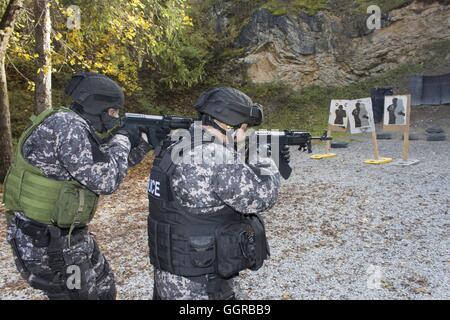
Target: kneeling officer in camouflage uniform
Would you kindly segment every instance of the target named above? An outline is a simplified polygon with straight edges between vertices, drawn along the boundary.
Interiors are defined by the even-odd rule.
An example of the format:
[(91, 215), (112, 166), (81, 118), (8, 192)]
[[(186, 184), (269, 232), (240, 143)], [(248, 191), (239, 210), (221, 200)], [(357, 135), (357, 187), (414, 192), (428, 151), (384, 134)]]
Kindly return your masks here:
[[(157, 150), (150, 177), (149, 190), (150, 213), (148, 221), (150, 260), (155, 269), (154, 299), (171, 300), (177, 299), (226, 300), (236, 298), (233, 278), (237, 277), (240, 271), (247, 269), (257, 270), (262, 266), (269, 253), (263, 220), (258, 214), (273, 206), (277, 198), (280, 185), (280, 174), (273, 160), (269, 157), (265, 157), (252, 165), (240, 160), (235, 161), (237, 152), (233, 142), (225, 146), (222, 142), (230, 138), (230, 130), (235, 133), (237, 143), (240, 144), (245, 135), (246, 126), (259, 125), (263, 119), (262, 109), (243, 93), (232, 88), (216, 88), (204, 93), (195, 104), (203, 121), (191, 127), (191, 137), (195, 136), (195, 131), (200, 132), (202, 141), (198, 145), (194, 139), (184, 137), (166, 149)], [(183, 143), (189, 145), (188, 152), (180, 152), (181, 161), (174, 162), (172, 151)], [(289, 150), (282, 149), (282, 161), (289, 162)], [(203, 158), (198, 162), (193, 159), (199, 156)]]
[(50, 299), (116, 299), (114, 276), (106, 260), (86, 226), (92, 219), (96, 209), (99, 195), (113, 193), (125, 177), (128, 168), (141, 161), (151, 148), (141, 134), (133, 130), (129, 133), (124, 129), (115, 134), (120, 126), (119, 112), (124, 106), (124, 96), (122, 88), (106, 76), (92, 73), (82, 73), (74, 75), (65, 92), (75, 100), (70, 108), (49, 109), (32, 119), (33, 123), (20, 138), (16, 158), (5, 181), (4, 202), (8, 210), (8, 240), (13, 248), (16, 264), (21, 274), (33, 288), (43, 290)]

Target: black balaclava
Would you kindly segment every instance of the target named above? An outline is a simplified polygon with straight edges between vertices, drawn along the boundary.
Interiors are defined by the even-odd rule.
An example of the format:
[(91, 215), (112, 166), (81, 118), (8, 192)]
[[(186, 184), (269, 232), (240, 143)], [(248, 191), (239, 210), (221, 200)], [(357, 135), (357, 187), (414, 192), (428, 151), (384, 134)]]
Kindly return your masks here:
[(100, 143), (105, 143), (111, 139), (115, 132), (121, 125), (121, 119), (113, 117), (108, 114), (108, 109), (104, 111), (99, 115), (96, 115), (85, 112), (83, 106), (76, 103), (72, 103), (71, 109), (81, 116), (82, 118), (86, 120), (93, 130)]
[(104, 75), (96, 73), (85, 72), (81, 72), (74, 75), (68, 84), (65, 89), (65, 93), (74, 99), (71, 108), (87, 121), (93, 130), (97, 138), (103, 143), (107, 142), (113, 135), (116, 128), (120, 127), (120, 118), (111, 117), (108, 113), (108, 109), (124, 109), (124, 94), (123, 90), (115, 81)]

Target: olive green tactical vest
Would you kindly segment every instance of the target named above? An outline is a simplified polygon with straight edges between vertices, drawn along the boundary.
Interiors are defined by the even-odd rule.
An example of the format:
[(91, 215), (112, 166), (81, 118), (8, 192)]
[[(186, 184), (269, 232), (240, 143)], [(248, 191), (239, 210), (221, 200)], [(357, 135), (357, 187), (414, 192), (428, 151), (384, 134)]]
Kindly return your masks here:
[(48, 109), (37, 116), (31, 116), (32, 125), (21, 135), (17, 149), (15, 161), (9, 170), (4, 183), (4, 193), (3, 202), (8, 210), (23, 212), (28, 218), (41, 223), (55, 225), (61, 228), (66, 228), (85, 225), (92, 219), (96, 209), (99, 196), (85, 187), (75, 180), (65, 181), (59, 181), (46, 177), (40, 169), (32, 165), (23, 157), (22, 150), (24, 143), (34, 130), (46, 119), (50, 116), (58, 112), (72, 112), (67, 108), (59, 108), (57, 109)]

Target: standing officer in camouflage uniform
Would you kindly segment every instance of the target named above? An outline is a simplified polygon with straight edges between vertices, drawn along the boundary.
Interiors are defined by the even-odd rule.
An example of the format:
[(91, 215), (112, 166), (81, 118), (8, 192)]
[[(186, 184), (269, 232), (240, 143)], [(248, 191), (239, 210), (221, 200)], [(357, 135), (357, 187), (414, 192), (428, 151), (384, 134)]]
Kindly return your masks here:
[[(269, 254), (263, 220), (258, 214), (271, 208), (277, 199), (280, 182), (280, 174), (273, 160), (267, 156), (251, 166), (238, 158), (234, 143), (223, 145), (234, 131), (238, 146), (244, 137), (247, 125), (259, 125), (263, 119), (262, 109), (243, 93), (232, 88), (216, 88), (204, 93), (195, 104), (203, 122), (195, 124), (191, 130), (191, 135), (195, 136), (195, 131), (200, 132), (203, 143), (198, 144), (188, 138), (183, 139), (164, 150), (157, 150), (149, 181), (149, 200), (150, 204), (149, 231), (150, 260), (154, 267), (154, 299), (207, 299), (222, 300), (235, 299), (233, 280), (242, 270), (249, 269), (255, 270), (259, 269)], [(282, 161), (289, 162), (289, 149), (282, 149)], [(191, 148), (179, 153), (175, 151), (183, 143)], [(178, 162), (174, 164), (174, 154), (181, 156)], [(200, 161), (194, 160), (200, 156)]]
[(116, 299), (114, 276), (107, 261), (99, 249), (93, 236), (88, 232), (87, 225), (94, 215), (99, 195), (113, 193), (125, 177), (128, 168), (140, 162), (151, 147), (136, 130), (122, 130), (115, 134), (120, 125), (119, 112), (124, 106), (124, 96), (122, 88), (106, 76), (92, 73), (81, 73), (74, 76), (65, 91), (74, 101), (70, 108), (50, 109), (33, 118), (33, 124), (25, 131), (20, 140), (15, 161), (5, 181), (4, 202), (8, 210), (8, 240), (12, 247), (17, 267), (21, 274), (33, 288), (43, 290), (50, 299)]

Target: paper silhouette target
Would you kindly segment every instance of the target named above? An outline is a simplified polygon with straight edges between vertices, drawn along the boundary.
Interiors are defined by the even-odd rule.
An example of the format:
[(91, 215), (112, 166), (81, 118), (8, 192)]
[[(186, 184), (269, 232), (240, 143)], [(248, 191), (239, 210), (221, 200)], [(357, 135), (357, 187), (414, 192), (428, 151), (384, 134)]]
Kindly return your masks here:
[(375, 124), (373, 115), (372, 104), (371, 98), (364, 98), (366, 99), (353, 100), (348, 102), (348, 106), (347, 110), (350, 114), (349, 116), (350, 132), (353, 134), (375, 132)]
[(408, 100), (408, 96), (389, 96), (385, 97), (384, 120), (384, 125), (389, 126), (396, 125), (394, 126), (403, 125), (407, 125)]
[(400, 95), (396, 96), (389, 96), (385, 97), (384, 116), (383, 126), (384, 131), (397, 131), (404, 132), (409, 129), (410, 121), (411, 99), (411, 95)]
[(348, 126), (348, 120), (349, 118), (348, 109), (349, 103), (352, 101), (346, 100), (332, 100), (330, 106), (329, 127), (334, 131), (346, 131)]

